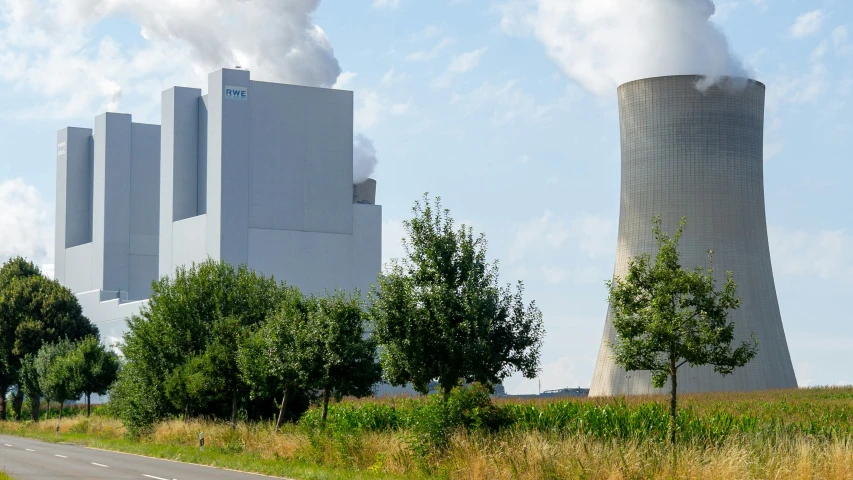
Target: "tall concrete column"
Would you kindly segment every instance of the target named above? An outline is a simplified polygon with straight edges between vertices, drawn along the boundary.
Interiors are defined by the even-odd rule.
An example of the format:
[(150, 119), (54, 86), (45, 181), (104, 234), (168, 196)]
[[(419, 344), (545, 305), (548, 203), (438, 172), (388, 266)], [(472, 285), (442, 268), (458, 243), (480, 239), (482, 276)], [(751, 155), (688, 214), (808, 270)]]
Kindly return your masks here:
[(66, 281), (66, 249), (92, 242), (92, 149), (91, 145), (92, 129), (87, 129), (70, 127), (57, 132), (56, 220), (55, 247), (55, 278), (62, 283)]
[(175, 87), (163, 92), (162, 97), (160, 207), (159, 276), (173, 275), (172, 250), (172, 238), (173, 222), (196, 216), (199, 212), (199, 109), (201, 89)]
[(250, 75), (248, 71), (223, 69), (209, 75), (207, 159), (207, 250), (212, 257), (235, 265), (248, 264), (250, 136)]
[(106, 113), (96, 117), (94, 139), (93, 212), (93, 242), (92, 256), (94, 285), (102, 290), (127, 292), (129, 288), (130, 234), (131, 149), (132, 129), (131, 115), (111, 113)]

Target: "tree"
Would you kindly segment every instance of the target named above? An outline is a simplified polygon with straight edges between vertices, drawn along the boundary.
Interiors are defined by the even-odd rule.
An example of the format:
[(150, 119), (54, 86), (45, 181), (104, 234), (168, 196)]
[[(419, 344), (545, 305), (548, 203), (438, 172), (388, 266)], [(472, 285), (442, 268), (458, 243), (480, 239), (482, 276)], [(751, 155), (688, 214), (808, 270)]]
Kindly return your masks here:
[[(57, 342), (62, 339), (76, 340), (89, 335), (98, 336), (98, 330), (83, 314), (77, 298), (67, 289), (54, 280), (49, 279), (40, 274), (34, 265), (20, 258), (16, 258), (6, 263), (0, 271), (0, 391), (6, 392), (10, 385), (14, 384), (21, 365), (21, 359), (28, 354), (35, 355), (44, 344)], [(0, 419), (5, 419), (5, 401), (0, 398)]]
[(70, 340), (63, 340), (53, 344), (46, 344), (39, 350), (35, 365), (38, 377), (39, 387), (46, 397), (60, 403), (59, 413), (60, 422), (65, 401), (79, 399), (83, 393), (83, 379), (79, 370), (75, 368), (73, 356), (75, 346)]
[(34, 422), (39, 422), (40, 404), (43, 394), (38, 381), (38, 373), (36, 369), (36, 355), (28, 354), (22, 359), (18, 382), (22, 391), (29, 401), (31, 409), (31, 417)]
[(278, 310), (244, 341), (239, 350), (237, 360), (241, 376), (250, 387), (253, 396), (268, 396), (280, 393), (282, 397), (275, 429), (277, 434), (283, 421), (289, 398), (298, 390), (306, 388), (311, 374), (311, 339), (308, 333), (308, 318), (316, 303), (313, 298), (304, 297), (297, 288), (289, 288)]
[(442, 208), (438, 197), (432, 207), (426, 194), (422, 203), (416, 202), (413, 210), (414, 218), (404, 223), (409, 239), (403, 241), (406, 254), (402, 262), (393, 261), (379, 278), (370, 299), (374, 333), (380, 346), (382, 364), (386, 380), (395, 385), (412, 384), (417, 391), (426, 394), (432, 381), (436, 379), (445, 396), (461, 381), (482, 383), (492, 388), (517, 370), (529, 378), (535, 377), (539, 369), (539, 357), (544, 331), (541, 313), (533, 301), (527, 307), (523, 302), (523, 284), (519, 282), (515, 291), (498, 285), (498, 264), (485, 261), (487, 244), (484, 234), (475, 238), (472, 229), (463, 225), (456, 231), (448, 210)]
[[(678, 244), (686, 224), (686, 218), (680, 219), (675, 235), (671, 238), (661, 230), (662, 221), (659, 216), (653, 218), (653, 230), (658, 246), (654, 264), (650, 264), (650, 255), (645, 253), (630, 260), (625, 278), (616, 278), (608, 283), (609, 301), (614, 315), (613, 324), (617, 334), (617, 342), (612, 345), (616, 363), (627, 370), (646, 370), (651, 372), (653, 387), (662, 389), (669, 379), (671, 390), (669, 439), (674, 443), (676, 434), (677, 372), (683, 366), (713, 365), (715, 371), (726, 376), (750, 361), (757, 354), (757, 341), (745, 342), (732, 350), (735, 323), (728, 321), (729, 311), (739, 307), (742, 301), (737, 295), (732, 272), (726, 272), (726, 280), (721, 290), (716, 289), (712, 266), (705, 270), (700, 266), (691, 271), (682, 269), (679, 260)], [(713, 251), (708, 251), (709, 263), (713, 265)]]
[[(6, 420), (6, 393), (17, 381), (17, 376), (20, 366), (20, 357), (13, 354), (15, 337), (14, 332), (17, 325), (13, 322), (15, 318), (5, 318), (0, 315), (0, 420)], [(6, 261), (0, 269), (0, 296), (9, 284), (15, 280), (35, 276), (41, 276), (39, 269), (32, 263), (19, 256)], [(22, 394), (20, 388), (18, 395)]]
[(364, 397), (372, 394), (372, 387), (381, 380), (381, 368), (376, 361), (376, 345), (371, 336), (366, 335), (366, 318), (359, 294), (350, 296), (340, 290), (314, 300), (315, 308), (309, 313), (307, 330), (311, 347), (309, 364), (313, 366), (310, 384), (323, 392), (322, 423), (326, 421), (330, 394), (339, 400), (344, 396)]
[[(174, 414), (204, 415), (222, 418), (234, 415), (234, 392), (249, 391), (237, 373), (236, 364), (237, 336), (260, 324), (280, 303), (281, 289), (273, 278), (260, 275), (244, 266), (235, 267), (223, 262), (208, 260), (188, 268), (178, 268), (174, 274), (153, 282), (151, 300), (138, 314), (128, 319), (128, 328), (121, 347), (125, 362), (116, 384), (111, 391), (111, 402), (132, 433), (140, 434), (158, 420)], [(185, 380), (190, 372), (183, 367), (189, 362), (197, 362), (197, 373), (203, 373), (208, 377), (195, 382), (192, 390), (179, 377), (170, 383), (166, 379), (183, 370)], [(191, 398), (186, 395), (191, 390), (196, 397)], [(218, 368), (227, 368), (224, 372), (217, 372)]]
[(86, 398), (87, 406), (87, 418), (91, 413), (91, 394), (105, 395), (115, 381), (120, 367), (120, 361), (117, 355), (104, 346), (97, 337), (89, 336), (77, 342), (70, 355), (71, 367), (81, 380), (81, 389)]

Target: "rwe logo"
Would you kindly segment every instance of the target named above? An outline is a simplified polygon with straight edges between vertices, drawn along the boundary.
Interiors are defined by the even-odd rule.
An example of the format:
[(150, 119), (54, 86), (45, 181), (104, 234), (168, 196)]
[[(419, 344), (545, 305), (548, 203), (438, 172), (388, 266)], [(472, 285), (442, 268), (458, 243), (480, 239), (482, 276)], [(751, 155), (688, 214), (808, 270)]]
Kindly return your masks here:
[(225, 86), (225, 100), (235, 100), (248, 101), (248, 92), (247, 88), (243, 87)]

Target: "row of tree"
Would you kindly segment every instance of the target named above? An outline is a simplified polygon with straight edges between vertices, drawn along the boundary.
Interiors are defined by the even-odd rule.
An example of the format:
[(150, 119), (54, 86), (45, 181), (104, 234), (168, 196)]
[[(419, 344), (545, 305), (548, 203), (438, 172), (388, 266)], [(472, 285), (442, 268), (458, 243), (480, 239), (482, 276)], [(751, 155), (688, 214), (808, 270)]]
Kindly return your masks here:
[(77, 299), (69, 289), (44, 276), (34, 264), (18, 256), (6, 262), (0, 269), (0, 421), (7, 418), (6, 392), (14, 391), (12, 406), (16, 417), (20, 420), (26, 387), (22, 375), (30, 378), (29, 385), (41, 389), (40, 380), (33, 380), (33, 365), (44, 347), (63, 341), (75, 342), (88, 337), (98, 340), (98, 330), (83, 314)]
[(464, 226), (456, 229), (448, 211), (426, 199), (415, 204), (413, 219), (405, 223), (409, 239), (404, 240), (406, 255), (401, 261), (392, 263), (367, 298), (338, 291), (321, 296), (305, 296), (296, 289), (243, 267), (212, 261), (177, 270), (173, 276), (154, 282), (152, 298), (139, 314), (129, 319), (122, 348), (125, 364), (111, 393), (111, 402), (130, 430), (140, 431), (169, 416), (209, 416), (236, 420), (239, 415), (284, 419), (297, 417), (311, 395), (319, 395), (325, 412), (330, 397), (367, 395), (380, 379), (397, 386), (411, 384), (418, 392), (427, 393), (434, 380), (445, 394), (462, 381), (494, 385), (518, 370), (530, 378), (537, 374), (543, 331), (541, 312), (534, 304), (524, 305), (522, 284), (513, 291), (498, 284), (497, 265), (486, 261), (486, 239)]
[(38, 422), (40, 410), (41, 399), (46, 397), (49, 407), (51, 399), (59, 403), (59, 418), (61, 419), (64, 403), (85, 397), (87, 406), (87, 417), (91, 414), (91, 394), (105, 395), (116, 379), (121, 365), (119, 358), (114, 352), (110, 351), (94, 336), (88, 336), (75, 343), (65, 339), (56, 343), (43, 345), (36, 356), (28, 355), (23, 359), (19, 377), (19, 387), (30, 403), (32, 419)]

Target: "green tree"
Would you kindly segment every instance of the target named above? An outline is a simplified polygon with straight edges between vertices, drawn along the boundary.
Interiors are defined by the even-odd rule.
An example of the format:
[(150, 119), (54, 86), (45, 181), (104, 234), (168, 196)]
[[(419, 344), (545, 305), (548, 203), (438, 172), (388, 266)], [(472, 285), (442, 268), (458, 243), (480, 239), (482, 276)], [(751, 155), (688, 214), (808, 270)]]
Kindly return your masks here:
[[(159, 419), (176, 414), (195, 414), (223, 418), (234, 412), (234, 391), (249, 391), (236, 372), (236, 348), (239, 336), (261, 323), (279, 304), (282, 290), (273, 278), (260, 275), (243, 266), (235, 267), (223, 262), (209, 260), (189, 268), (178, 268), (172, 277), (164, 277), (152, 284), (152, 296), (147, 306), (128, 320), (128, 328), (121, 347), (125, 362), (117, 383), (111, 391), (111, 402), (132, 434), (141, 433)], [(191, 391), (177, 379), (170, 384), (170, 396), (166, 390), (166, 380), (191, 361), (196, 363), (208, 377), (191, 389), (198, 395), (189, 402), (189, 397), (178, 394)], [(207, 387), (218, 382), (223, 388)], [(225, 368), (224, 372), (217, 372), (217, 368)]]
[(75, 346), (72, 342), (66, 339), (53, 344), (46, 344), (39, 350), (35, 365), (38, 377), (39, 387), (46, 397), (60, 403), (59, 413), (60, 422), (65, 401), (80, 399), (83, 393), (83, 378), (80, 371), (76, 368), (73, 357)]
[(38, 381), (38, 373), (36, 369), (36, 356), (32, 354), (28, 354), (22, 359), (18, 382), (21, 389), (29, 401), (31, 409), (31, 417), (34, 422), (39, 422), (40, 405), (43, 394)]
[[(27, 354), (35, 355), (44, 344), (66, 339), (74, 341), (89, 335), (98, 336), (98, 330), (84, 315), (77, 299), (69, 290), (58, 283), (41, 275), (33, 264), (17, 257), (6, 263), (0, 271), (0, 392), (6, 392), (11, 384), (16, 383), (21, 361)], [(0, 419), (5, 419), (5, 396), (0, 394)], [(19, 409), (20, 403), (15, 404)]]
[(81, 379), (81, 389), (86, 398), (87, 406), (87, 418), (91, 413), (91, 394), (105, 395), (115, 381), (120, 367), (120, 361), (117, 355), (100, 342), (99, 338), (92, 336), (88, 336), (77, 342), (73, 351), (70, 355), (71, 367), (76, 371), (76, 375)]
[[(14, 318), (5, 318), (0, 315), (0, 420), (6, 420), (6, 393), (17, 381), (17, 376), (20, 366), (20, 357), (13, 354), (15, 337), (14, 332), (17, 325), (13, 323)], [(0, 269), (0, 295), (10, 283), (18, 279), (41, 275), (40, 270), (32, 263), (19, 256), (8, 260)], [(18, 396), (24, 393), (19, 389)]]
[(311, 338), (308, 334), (308, 317), (315, 307), (315, 299), (303, 296), (297, 288), (289, 288), (278, 310), (241, 344), (238, 354), (238, 363), (241, 376), (250, 387), (253, 396), (269, 396), (282, 395), (275, 431), (279, 430), (283, 421), (289, 397), (307, 386), (311, 372)]
[[(757, 354), (757, 341), (743, 342), (738, 348), (732, 349), (735, 324), (727, 320), (729, 312), (739, 307), (742, 301), (737, 295), (732, 272), (727, 272), (723, 288), (717, 291), (712, 266), (706, 270), (701, 267), (690, 270), (682, 269), (679, 259), (678, 244), (686, 224), (686, 218), (680, 219), (675, 235), (671, 238), (661, 230), (661, 217), (653, 217), (653, 230), (659, 249), (652, 265), (648, 252), (631, 259), (624, 279), (618, 277), (608, 282), (609, 300), (614, 315), (613, 324), (617, 334), (617, 342), (612, 345), (616, 363), (629, 371), (640, 370), (650, 371), (654, 388), (663, 388), (669, 380), (671, 389), (669, 438), (671, 442), (675, 442), (677, 413), (677, 372), (683, 366), (712, 365), (717, 373), (727, 375), (750, 361)], [(713, 251), (708, 251), (709, 263), (713, 265)]]
[(438, 197), (432, 206), (425, 194), (423, 204), (416, 202), (413, 210), (414, 218), (404, 223), (409, 239), (403, 241), (406, 254), (402, 262), (393, 261), (379, 278), (371, 297), (371, 313), (375, 335), (380, 346), (382, 365), (385, 377), (391, 384), (402, 385), (411, 382), (416, 391), (427, 394), (430, 382), (436, 379), (445, 396), (461, 381), (482, 383), (492, 388), (514, 372), (521, 371), (527, 379), (535, 377), (539, 369), (539, 357), (544, 331), (541, 312), (533, 302), (526, 306), (523, 301), (523, 284), (519, 282), (515, 291), (498, 284), (498, 264), (486, 261), (487, 242), (484, 235), (475, 237), (472, 229), (463, 225), (456, 230), (448, 209), (442, 209)]
[(372, 394), (372, 387), (381, 380), (381, 368), (376, 361), (376, 345), (372, 337), (366, 334), (367, 321), (359, 293), (350, 296), (340, 290), (315, 299), (315, 307), (308, 316), (308, 327), (309, 343), (312, 347), (309, 361), (313, 368), (310, 385), (322, 390), (322, 422), (326, 421), (329, 399), (332, 394), (338, 400), (344, 396), (364, 397)]

